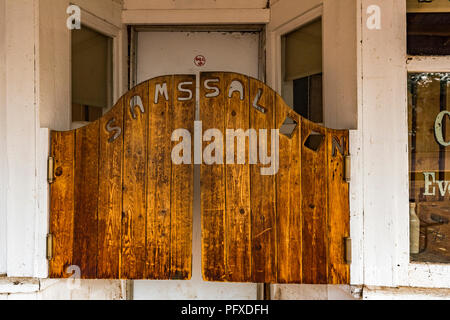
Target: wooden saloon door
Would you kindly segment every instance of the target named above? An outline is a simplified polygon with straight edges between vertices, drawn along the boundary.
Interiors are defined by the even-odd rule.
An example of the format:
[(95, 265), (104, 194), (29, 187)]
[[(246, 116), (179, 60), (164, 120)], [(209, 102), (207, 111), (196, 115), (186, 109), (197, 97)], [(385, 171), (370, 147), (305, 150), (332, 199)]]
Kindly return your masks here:
[[(223, 158), (221, 162), (219, 149), (209, 153), (217, 160), (210, 164), (206, 158), (201, 163), (202, 266), (204, 280), (214, 281), (282, 283), (349, 284), (349, 267), (345, 260), (344, 239), (349, 236), (349, 202), (348, 185), (344, 180), (344, 159), (348, 152), (348, 132), (327, 129), (302, 118), (286, 105), (279, 95), (259, 81), (240, 74), (219, 72), (200, 74), (200, 116), (202, 131), (194, 130), (196, 76), (170, 76), (153, 79), (139, 85), (122, 97), (113, 109), (96, 122), (75, 131), (52, 133), (51, 150), (54, 161), (54, 181), (51, 187), (51, 207), (50, 230), (53, 240), (53, 256), (50, 262), (50, 277), (55, 278), (69, 277), (68, 272), (79, 268), (81, 277), (87, 279), (189, 279), (191, 275), (193, 183), (193, 161), (206, 154), (217, 137), (208, 134), (210, 128), (223, 133)], [(172, 141), (172, 132), (177, 129), (186, 129), (191, 135), (191, 164), (176, 164), (172, 162), (172, 150), (181, 140)], [(239, 144), (225, 135), (229, 129), (255, 130), (257, 136), (244, 140), (245, 155), (238, 160)], [(279, 145), (279, 165), (269, 172), (270, 158)], [(231, 157), (227, 156), (227, 140), (235, 147)], [(262, 148), (264, 135), (260, 129), (266, 129), (266, 149)], [(247, 152), (252, 145), (256, 158)]]
[(51, 132), (51, 152), (54, 159), (54, 182), (51, 186), (51, 208), (50, 229), (53, 239), (53, 257), (50, 261), (50, 278), (68, 278), (67, 268), (73, 272), (78, 267), (82, 279), (189, 279), (191, 274), (192, 203), (193, 199), (193, 165), (173, 165), (171, 160), (172, 140), (172, 131), (178, 128), (184, 128), (192, 132), (195, 113), (195, 76), (166, 76), (143, 82), (123, 96), (110, 112), (97, 121), (83, 128), (68, 132)]
[[(203, 274), (204, 280), (215, 281), (272, 283), (349, 284), (349, 266), (345, 260), (345, 238), (349, 238), (349, 189), (344, 177), (344, 167), (345, 157), (348, 153), (348, 131), (331, 130), (306, 120), (289, 108), (278, 94), (261, 82), (249, 77), (232, 73), (201, 73), (200, 114), (204, 131), (210, 128), (217, 128), (224, 132), (228, 129), (255, 129), (258, 143), (258, 162), (252, 165), (249, 160), (249, 140), (246, 140), (246, 160), (244, 164), (230, 164), (227, 160), (227, 150), (224, 150), (223, 164), (202, 164), (201, 177), (202, 221), (202, 252)], [(273, 153), (270, 129), (279, 129), (279, 168), (271, 175), (262, 175), (261, 169), (270, 166), (261, 164), (261, 145), (260, 129), (267, 129), (267, 154)], [(237, 139), (234, 143), (234, 163), (237, 163)], [(204, 142), (204, 149), (211, 142)]]

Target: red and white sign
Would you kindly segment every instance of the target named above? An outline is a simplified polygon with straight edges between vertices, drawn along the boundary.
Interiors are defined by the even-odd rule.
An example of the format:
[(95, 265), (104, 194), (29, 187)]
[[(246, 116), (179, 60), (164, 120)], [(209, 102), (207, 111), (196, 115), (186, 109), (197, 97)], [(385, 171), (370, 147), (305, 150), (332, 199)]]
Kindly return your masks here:
[(206, 63), (206, 58), (202, 55), (198, 55), (194, 58), (194, 62), (196, 66), (201, 67), (205, 65)]

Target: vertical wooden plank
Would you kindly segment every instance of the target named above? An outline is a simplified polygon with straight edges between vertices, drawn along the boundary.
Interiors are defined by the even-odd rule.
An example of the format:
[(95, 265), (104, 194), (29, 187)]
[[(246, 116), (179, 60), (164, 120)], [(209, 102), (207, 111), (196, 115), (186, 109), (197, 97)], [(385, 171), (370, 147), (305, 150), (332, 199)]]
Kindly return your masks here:
[(275, 104), (277, 109), (276, 120), (277, 128), (281, 128), (283, 124), (288, 117), (298, 123), (290, 137), (280, 133), (279, 163), (280, 163), (279, 171), (276, 177), (277, 213), (277, 250), (278, 272), (277, 283), (301, 283), (302, 279), (302, 215), (301, 206), (302, 202), (301, 185), (301, 117), (290, 108), (286, 104), (280, 96), (276, 94), (276, 102)]
[[(302, 178), (302, 214), (303, 218), (302, 237), (302, 269), (303, 283), (310, 284), (327, 284), (327, 178), (327, 149), (326, 129), (303, 118), (301, 129), (302, 133), (302, 170), (301, 174)], [(323, 140), (318, 149), (314, 151), (305, 146), (309, 135), (323, 135)]]
[[(150, 107), (148, 141), (148, 174), (147, 181), (148, 185), (147, 204), (147, 266), (146, 279), (170, 279), (170, 249), (171, 231), (170, 227), (171, 221), (171, 191), (170, 187), (171, 181), (171, 133), (172, 135), (173, 80), (173, 76), (167, 76), (154, 79), (149, 81), (149, 105)], [(163, 92), (167, 92), (167, 96), (159, 91), (161, 87)], [(157, 97), (157, 103), (154, 101)]]
[(350, 232), (349, 185), (344, 179), (344, 173), (345, 155), (348, 155), (349, 145), (349, 136), (348, 131), (328, 130), (327, 138), (328, 142), (327, 148), (328, 158), (328, 249), (329, 253), (328, 270), (328, 284), (349, 284), (350, 280), (349, 266), (345, 260), (345, 250), (344, 239), (350, 236)]
[[(120, 277), (123, 279), (144, 279), (146, 263), (146, 188), (147, 154), (147, 134), (149, 107), (148, 108), (149, 93), (148, 82), (144, 82), (131, 90), (124, 96), (124, 146), (123, 191), (122, 236), (121, 263), (121, 272)], [(134, 96), (139, 96), (142, 102), (145, 113), (142, 113), (139, 106), (133, 107), (134, 113), (131, 112), (131, 102)]]
[(50, 232), (53, 236), (53, 257), (49, 262), (49, 278), (65, 278), (69, 276), (66, 272), (67, 268), (72, 265), (73, 249), (73, 237), (74, 227), (73, 223), (74, 215), (74, 181), (75, 159), (75, 132), (53, 132), (51, 134), (51, 154), (54, 159), (54, 182), (50, 186)]
[[(249, 129), (249, 81), (248, 77), (242, 75), (231, 73), (225, 73), (223, 77), (225, 91), (222, 95), (226, 95), (225, 102), (225, 130), (242, 130), (242, 138), (235, 138), (231, 140), (234, 146), (234, 157), (233, 164), (227, 161), (226, 166), (226, 176), (225, 180), (226, 186), (226, 224), (225, 229), (227, 233), (225, 245), (227, 281), (238, 282), (244, 282), (251, 281), (251, 229), (250, 200), (249, 196), (250, 192), (250, 171), (248, 151), (249, 149), (249, 139), (244, 136), (245, 132)], [(238, 164), (238, 139), (244, 139), (244, 164)], [(237, 83), (241, 84), (243, 91), (236, 91), (232, 92)], [(226, 142), (225, 148), (225, 152), (228, 152), (228, 142)], [(228, 138), (223, 141), (229, 141)], [(241, 88), (238, 84), (237, 88)], [(232, 95), (230, 99), (230, 91)]]
[(98, 244), (97, 279), (118, 279), (119, 275), (121, 242), (122, 197), (122, 178), (123, 156), (123, 98), (121, 98), (114, 108), (100, 119), (100, 144), (99, 167), (99, 191), (98, 224)]
[[(276, 210), (275, 175), (261, 175), (260, 169), (268, 166), (262, 165), (259, 160), (257, 165), (251, 165), (251, 182), (250, 193), (252, 224), (252, 274), (254, 282), (265, 283), (276, 282), (276, 275), (277, 271), (276, 262)], [(258, 105), (265, 108), (265, 114), (253, 107), (250, 108), (250, 127), (257, 130), (259, 139), (259, 129), (267, 129), (267, 151), (269, 155), (271, 151), (271, 129), (275, 129), (275, 112), (274, 103), (275, 95), (274, 91), (259, 81), (254, 79), (250, 79), (250, 100), (252, 104), (259, 91), (262, 90), (261, 98), (259, 100)], [(260, 150), (260, 145), (258, 140), (258, 145)]]
[[(201, 166), (201, 188), (202, 244), (202, 255), (203, 277), (205, 281), (222, 281), (226, 280), (226, 266), (225, 268), (226, 255), (224, 247), (226, 234), (225, 223), (225, 169), (223, 164), (218, 164), (210, 165), (203, 163)], [(223, 134), (225, 125), (224, 114), (225, 92), (222, 73), (201, 73), (200, 94), (200, 118), (202, 122), (204, 132), (212, 128), (219, 129)], [(208, 87), (217, 87), (220, 91), (219, 95), (214, 97), (207, 97), (208, 94), (214, 93), (214, 90), (208, 90), (205, 85), (205, 81), (218, 79), (218, 82), (209, 82)], [(203, 142), (203, 149), (212, 142)]]
[[(193, 211), (193, 183), (194, 177), (193, 154), (193, 145), (191, 145), (191, 159), (190, 164), (175, 164), (172, 162), (171, 190), (171, 270), (170, 279), (191, 279), (192, 253)], [(196, 98), (196, 75), (187, 75), (185, 76), (175, 76), (174, 81), (173, 90), (174, 94), (173, 99), (172, 126), (173, 130), (180, 129), (185, 129), (189, 131), (192, 139), (194, 135), (194, 129)], [(189, 100), (189, 93), (180, 91), (180, 85), (182, 90), (191, 90), (192, 94)], [(179, 141), (172, 142), (172, 147), (180, 143)]]
[(74, 230), (73, 265), (80, 267), (82, 279), (95, 279), (97, 274), (97, 243), (98, 239), (97, 234), (98, 194), (99, 190), (98, 185), (99, 172), (98, 168), (99, 152), (99, 121), (97, 121), (75, 131), (75, 137), (76, 141), (75, 150), (75, 197)]

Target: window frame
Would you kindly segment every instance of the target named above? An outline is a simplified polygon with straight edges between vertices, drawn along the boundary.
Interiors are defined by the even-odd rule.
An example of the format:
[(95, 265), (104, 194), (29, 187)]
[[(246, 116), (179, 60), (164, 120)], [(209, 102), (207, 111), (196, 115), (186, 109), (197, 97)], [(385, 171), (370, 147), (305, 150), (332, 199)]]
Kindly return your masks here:
[[(111, 96), (112, 100), (109, 107), (104, 112), (104, 113), (114, 106), (114, 105), (120, 97), (123, 92), (122, 88), (124, 87), (123, 75), (124, 65), (123, 61), (124, 56), (123, 47), (124, 31), (120, 28), (86, 11), (81, 8), (81, 17), (82, 27), (85, 26), (112, 39), (112, 86), (111, 88), (112, 92)], [(70, 108), (72, 108), (72, 90), (70, 90)], [(72, 37), (70, 33), (70, 45), (72, 42)], [(70, 71), (70, 80), (73, 74)], [(72, 112), (71, 115), (71, 122), (73, 125), (72, 116)], [(71, 61), (72, 57), (70, 57)]]
[[(309, 11), (299, 16), (271, 32), (270, 37), (271, 37), (271, 41), (274, 47), (273, 50), (275, 54), (271, 67), (275, 72), (275, 80), (272, 85), (275, 91), (280, 93), (282, 91), (283, 73), (284, 69), (283, 60), (283, 36), (288, 34), (319, 19), (322, 19), (322, 42), (324, 38), (323, 17), (323, 5), (320, 5)], [(324, 46), (322, 46), (322, 57), (324, 54)], [(323, 61), (322, 63), (322, 71), (323, 69)]]
[[(399, 282), (404, 285), (416, 287), (450, 287), (450, 279), (448, 275), (450, 274), (450, 264), (431, 262), (416, 262), (410, 260), (409, 241), (409, 234), (410, 230), (408, 224), (407, 228), (408, 232), (408, 237), (403, 240), (408, 241), (408, 246), (407, 263), (403, 264), (405, 268), (404, 272), (400, 272), (400, 277), (403, 277), (403, 280)], [(414, 56), (408, 55), (407, 58), (406, 68), (407, 74), (411, 73), (430, 72), (446, 72), (450, 73), (450, 56)], [(405, 101), (405, 108), (407, 108), (408, 101)], [(407, 75), (405, 75), (404, 81), (407, 81)], [(408, 179), (408, 189), (409, 187), (409, 177)], [(409, 213), (404, 213), (409, 215)]]

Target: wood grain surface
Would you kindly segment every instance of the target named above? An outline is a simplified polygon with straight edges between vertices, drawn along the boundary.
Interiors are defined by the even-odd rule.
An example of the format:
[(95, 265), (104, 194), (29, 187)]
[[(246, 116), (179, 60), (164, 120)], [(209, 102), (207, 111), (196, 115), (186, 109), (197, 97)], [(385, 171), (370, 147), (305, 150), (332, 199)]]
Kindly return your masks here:
[[(54, 158), (54, 182), (51, 186), (50, 213), (50, 232), (53, 236), (53, 257), (49, 262), (51, 278), (69, 278), (68, 269), (71, 265), (79, 267), (83, 279), (190, 279), (192, 274), (192, 239), (194, 186), (194, 144), (199, 142), (203, 159), (200, 171), (202, 252), (202, 273), (205, 281), (274, 283), (349, 284), (349, 266), (345, 260), (345, 238), (349, 236), (349, 190), (344, 178), (344, 162), (349, 149), (348, 131), (331, 130), (302, 118), (287, 105), (280, 96), (260, 81), (235, 73), (209, 72), (200, 74), (199, 116), (202, 123), (202, 134), (212, 134), (209, 138), (194, 135), (197, 84), (195, 75), (182, 75), (158, 77), (142, 83), (126, 93), (110, 111), (97, 121), (77, 130), (66, 132), (51, 132), (51, 154)], [(190, 162), (177, 164), (172, 161), (172, 151), (184, 138), (172, 136), (175, 129), (183, 129), (190, 139)], [(268, 175), (262, 174), (262, 169), (270, 167), (272, 163), (261, 163), (264, 158), (275, 160), (275, 141), (279, 141), (278, 170)], [(278, 133), (273, 138), (270, 132), (281, 128), (287, 119), (294, 123), (292, 134)], [(261, 143), (267, 138), (267, 150), (261, 150)], [(215, 163), (208, 163), (208, 155), (217, 159)], [(250, 148), (255, 148), (256, 158), (250, 156)]]

